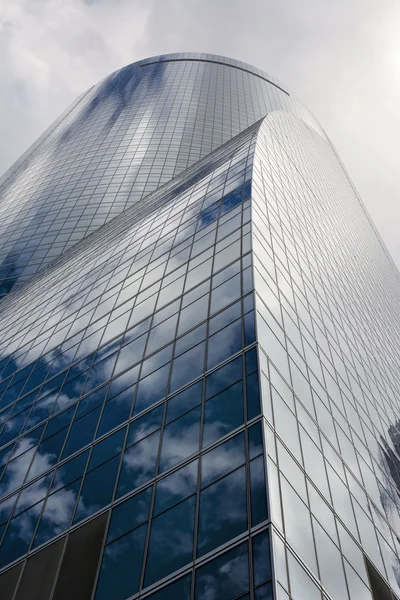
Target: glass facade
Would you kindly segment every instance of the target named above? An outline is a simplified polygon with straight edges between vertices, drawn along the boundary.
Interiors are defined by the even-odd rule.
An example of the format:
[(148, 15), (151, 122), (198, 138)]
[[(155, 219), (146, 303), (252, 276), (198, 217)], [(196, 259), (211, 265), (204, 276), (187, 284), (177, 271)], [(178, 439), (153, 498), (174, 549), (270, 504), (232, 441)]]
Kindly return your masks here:
[(187, 54), (158, 56), (124, 68), (85, 93), (2, 178), (3, 297), (0, 307), (0, 597), (5, 600), (125, 600), (136, 598), (156, 600), (392, 600), (400, 595), (400, 466), (398, 336), (399, 275), (321, 126), (284, 87), (253, 67), (214, 55)]

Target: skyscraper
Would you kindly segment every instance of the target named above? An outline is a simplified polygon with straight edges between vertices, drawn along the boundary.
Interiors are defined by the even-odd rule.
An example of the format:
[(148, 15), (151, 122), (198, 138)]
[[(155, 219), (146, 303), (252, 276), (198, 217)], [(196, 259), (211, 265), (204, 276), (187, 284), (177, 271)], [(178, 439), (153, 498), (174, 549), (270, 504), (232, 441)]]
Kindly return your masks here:
[(286, 88), (261, 71), (237, 61), (206, 54), (178, 54), (147, 59), (116, 72), (81, 96), (2, 178), (0, 255), (3, 298), (0, 304), (0, 480), (0, 598), (7, 600), (125, 600), (132, 598), (199, 600), (387, 600), (400, 595), (399, 404), (399, 274), (323, 129)]

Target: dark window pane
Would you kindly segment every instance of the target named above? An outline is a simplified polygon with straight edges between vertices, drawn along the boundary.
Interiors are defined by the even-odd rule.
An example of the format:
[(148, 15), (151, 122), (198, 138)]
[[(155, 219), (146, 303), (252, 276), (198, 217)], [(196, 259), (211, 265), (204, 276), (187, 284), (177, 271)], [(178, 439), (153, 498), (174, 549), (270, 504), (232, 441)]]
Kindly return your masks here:
[(75, 417), (76, 418), (85, 414), (89, 412), (94, 408), (102, 404), (104, 400), (107, 390), (107, 386), (103, 386), (103, 387), (90, 394), (79, 402), (77, 410)]
[(174, 504), (192, 494), (196, 492), (198, 469), (198, 461), (196, 460), (158, 482), (156, 492), (154, 511), (154, 515), (168, 508)]
[(176, 341), (175, 350), (175, 357), (181, 354), (190, 348), (196, 345), (202, 341), (206, 338), (206, 322), (192, 331), (182, 337)]
[(52, 488), (53, 492), (69, 483), (78, 478), (81, 477), (84, 471), (89, 452), (90, 451), (86, 450), (63, 465), (57, 469), (55, 477), (53, 481)]
[(48, 497), (41, 519), (34, 541), (34, 547), (35, 547), (45, 542), (69, 527), (76, 501), (79, 491), (81, 480), (79, 479)]
[(248, 429), (249, 449), (249, 457), (250, 459), (254, 458), (263, 452), (263, 435), (261, 423), (262, 422), (258, 422)]
[(110, 383), (108, 397), (110, 398), (116, 395), (122, 391), (130, 387), (137, 382), (137, 377), (138, 379), (140, 365), (139, 365), (127, 371), (118, 377), (114, 378)]
[(256, 347), (251, 348), (253, 349), (248, 350), (245, 354), (246, 374), (248, 375), (255, 371), (257, 371), (258, 368), (257, 351)]
[(246, 379), (247, 403), (247, 419), (249, 420), (260, 414), (260, 403), (259, 384), (258, 373), (254, 372), (253, 374), (249, 375)]
[[(210, 314), (212, 314), (229, 304), (234, 300), (240, 296), (241, 290), (240, 274), (236, 275), (212, 291), (211, 296), (211, 303)], [(218, 278), (213, 278), (215, 282)]]
[(122, 451), (126, 431), (126, 427), (119, 430), (105, 439), (93, 446), (92, 452), (88, 468), (90, 470)]
[(195, 600), (210, 600), (210, 598), (217, 600), (231, 600), (240, 594), (246, 592), (249, 588), (248, 551), (248, 544), (244, 543), (222, 555), (198, 569), (196, 574), (195, 595)]
[(202, 398), (202, 380), (197, 382), (168, 400), (166, 418), (167, 423), (172, 420), (183, 414), (200, 403)]
[(181, 578), (157, 592), (146, 597), (146, 600), (190, 600), (191, 579), (190, 574), (186, 576)]
[(203, 342), (180, 356), (173, 361), (172, 376), (171, 374), (170, 394), (204, 372), (204, 364), (205, 342)]
[(214, 317), (210, 319), (209, 328), (209, 336), (215, 333), (223, 328), (227, 325), (236, 320), (241, 316), (241, 305), (240, 301), (234, 304), (220, 313)]
[(243, 395), (243, 383), (240, 381), (211, 399), (205, 403), (204, 423), (203, 446), (213, 442), (243, 424), (244, 420)]
[(198, 539), (198, 557), (203, 555), (245, 531), (248, 527), (247, 521), (245, 468), (242, 467), (201, 492), (200, 497), (200, 509)]
[(0, 548), (0, 568), (15, 560), (27, 552), (43, 505), (43, 501), (11, 520)]
[(154, 372), (150, 375), (139, 381), (133, 413), (135, 415), (139, 413), (166, 396), (170, 367), (169, 362), (168, 364)]
[(65, 427), (69, 425), (74, 414), (75, 406), (64, 411), (48, 421), (46, 429), (44, 434), (43, 439), (47, 438), (61, 430)]
[(160, 472), (174, 465), (199, 450), (199, 443), (200, 421), (201, 409), (199, 407), (186, 414), (175, 421), (166, 426), (164, 430), (163, 437), (160, 464)]
[(253, 558), (253, 567), (254, 585), (256, 586), (271, 578), (271, 565), (270, 556), (269, 533), (267, 530), (252, 538)]
[(118, 456), (90, 472), (86, 475), (80, 496), (77, 510), (73, 521), (76, 522), (92, 514), (104, 506), (110, 503), (113, 495), (115, 480), (119, 463), (120, 457)]
[(206, 378), (206, 399), (211, 397), (228, 386), (242, 378), (242, 358), (238, 357), (212, 373)]
[(146, 436), (160, 428), (163, 414), (164, 406), (162, 405), (155, 408), (139, 418), (135, 420), (130, 424), (129, 429), (127, 443), (127, 447), (139, 441)]
[(130, 498), (113, 509), (110, 522), (107, 538), (107, 543), (133, 529), (145, 522), (149, 516), (150, 504), (152, 492), (152, 485), (143, 491)]
[(254, 600), (274, 600), (273, 595), (272, 581), (258, 588), (254, 591)]
[(242, 348), (242, 336), (241, 319), (240, 319), (233, 323), (209, 338), (208, 345), (207, 370), (212, 368), (233, 354), (239, 352)]
[(64, 443), (65, 438), (69, 428), (66, 428), (42, 442), (41, 443), (35, 456), (28, 476), (28, 480), (34, 478), (42, 472), (48, 469), (57, 462), (59, 456)]
[(90, 413), (79, 419), (72, 424), (62, 456), (63, 459), (72, 454), (84, 446), (92, 441), (97, 425), (98, 420), (100, 413), (100, 408), (97, 408)]
[(96, 437), (99, 437), (129, 419), (130, 415), (133, 398), (133, 394), (135, 386), (133, 386), (115, 396), (110, 400), (106, 402), (104, 407)]
[(244, 433), (241, 433), (233, 438), (221, 444), (211, 451), (203, 455), (201, 471), (202, 475), (201, 484), (203, 487), (244, 463), (245, 461)]
[(153, 477), (154, 477), (160, 433), (156, 432), (126, 450), (125, 451), (118, 483), (117, 493), (117, 497), (121, 496), (141, 485)]
[(264, 460), (262, 455), (260, 457), (250, 462), (250, 476), (251, 498), (251, 524), (253, 526), (267, 519), (268, 514), (267, 507), (265, 473)]
[(53, 475), (53, 473), (50, 473), (26, 487), (22, 490), (18, 499), (15, 509), (14, 513), (14, 517), (39, 501), (44, 499), (47, 493), (49, 485)]
[(192, 561), (194, 526), (195, 498), (193, 497), (188, 499), (155, 518), (152, 522), (145, 579), (145, 587), (164, 577)]

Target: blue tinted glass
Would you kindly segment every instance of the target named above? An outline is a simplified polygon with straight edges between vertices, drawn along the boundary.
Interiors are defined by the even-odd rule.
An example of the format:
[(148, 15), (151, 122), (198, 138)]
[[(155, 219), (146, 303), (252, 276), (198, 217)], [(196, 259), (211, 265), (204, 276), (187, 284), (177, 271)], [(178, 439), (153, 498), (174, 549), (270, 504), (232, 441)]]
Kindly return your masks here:
[(11, 520), (11, 521), (4, 537), (3, 542), (0, 548), (0, 567), (2, 567), (18, 558), (27, 552), (30, 544), (35, 527), (43, 505), (43, 501)]
[(65, 458), (92, 441), (97, 425), (98, 420), (100, 413), (100, 407), (94, 410), (90, 413), (79, 419), (72, 424), (68, 438), (63, 451), (62, 458)]
[(53, 481), (52, 488), (53, 492), (80, 477), (84, 471), (89, 453), (88, 449), (72, 459), (68, 461), (57, 469), (55, 477)]
[(212, 368), (230, 356), (236, 353), (242, 349), (242, 335), (241, 318), (209, 338), (208, 346), (207, 369), (211, 369)]
[(29, 412), (29, 408), (10, 419), (6, 424), (0, 437), (0, 444), (4, 445), (6, 444), (19, 435), (25, 422)]
[(203, 441), (203, 446), (213, 442), (243, 424), (244, 420), (243, 393), (243, 383), (240, 381), (209, 400), (205, 404)]
[(139, 372), (140, 365), (138, 365), (130, 369), (118, 377), (117, 377), (110, 382), (109, 392), (108, 396), (109, 398), (114, 396), (127, 388), (130, 388), (137, 380)]
[(160, 434), (156, 432), (126, 450), (125, 451), (118, 483), (117, 494), (117, 498), (141, 485), (153, 477), (154, 475), (158, 450), (158, 446)]
[(147, 338), (147, 333), (131, 342), (127, 345), (122, 348), (119, 355), (115, 370), (114, 375), (118, 374), (132, 366), (141, 360), (145, 346)]
[(249, 588), (248, 551), (248, 544), (244, 543), (225, 553), (198, 569), (196, 574), (195, 595), (195, 600), (208, 600), (211, 598), (221, 600), (231, 600), (240, 594), (246, 592)]
[(206, 400), (238, 380), (242, 378), (242, 358), (238, 357), (215, 371), (206, 378)]
[(107, 538), (107, 543), (133, 529), (148, 520), (149, 514), (152, 491), (152, 485), (140, 493), (135, 495), (122, 503), (113, 509), (110, 522)]
[(201, 467), (201, 485), (203, 487), (244, 463), (245, 459), (244, 433), (240, 433), (209, 452), (203, 455)]
[(194, 522), (195, 506), (195, 496), (188, 499), (153, 519), (150, 537), (145, 578), (145, 586), (149, 585), (162, 578), (192, 561), (193, 549)]
[(255, 311), (251, 311), (244, 316), (244, 342), (245, 346), (249, 345), (256, 341), (255, 323), (254, 312)]
[(167, 423), (172, 420), (191, 409), (200, 404), (202, 397), (202, 381), (197, 382), (176, 395), (169, 399), (167, 404), (166, 421)]
[(265, 472), (263, 455), (250, 462), (250, 478), (251, 500), (251, 524), (253, 526), (267, 519), (268, 515), (267, 506)]
[(81, 480), (79, 479), (49, 496), (46, 503), (38, 529), (36, 533), (33, 546), (35, 547), (45, 542), (69, 527), (79, 490)]
[(148, 596), (147, 596), (146, 600), (190, 600), (191, 581), (191, 577), (192, 576), (188, 575), (176, 581), (157, 592)]
[(190, 495), (196, 491), (198, 471), (198, 461), (196, 460), (189, 463), (189, 464), (161, 480), (157, 484), (154, 511), (154, 515), (168, 508), (174, 504)]
[(105, 398), (107, 391), (107, 386), (104, 386), (89, 395), (81, 400), (78, 405), (77, 411), (75, 417), (76, 418), (85, 414), (89, 412), (94, 408), (102, 404)]
[(227, 281), (212, 291), (211, 297), (211, 301), (210, 314), (212, 314), (225, 306), (229, 304), (240, 296), (241, 292), (240, 273)]
[(160, 405), (139, 418), (130, 423), (127, 442), (127, 447), (137, 442), (151, 433), (152, 433), (161, 427), (162, 418), (164, 409), (164, 405)]
[(34, 447), (22, 454), (17, 458), (9, 462), (3, 474), (1, 483), (3, 492), (3, 495), (10, 493), (20, 485), (21, 485), (25, 477), (36, 449), (36, 447)]
[(17, 494), (15, 494), (5, 500), (3, 500), (0, 504), (0, 522), (2, 523), (8, 520), (10, 516), (16, 500), (17, 498)]
[(178, 313), (169, 318), (152, 329), (151, 329), (148, 340), (146, 348), (146, 355), (148, 355), (169, 342), (174, 338), (175, 334), (178, 317)]
[(169, 363), (143, 379), (139, 381), (133, 413), (135, 415), (139, 413), (166, 396), (170, 367)]
[(231, 306), (220, 313), (216, 316), (210, 319), (209, 328), (209, 335), (212, 335), (232, 322), (238, 319), (241, 315), (241, 302), (237, 302)]
[(203, 342), (180, 356), (173, 361), (173, 364), (170, 387), (170, 393), (171, 393), (178, 389), (193, 379), (194, 379), (203, 373), (204, 369), (204, 364), (205, 342)]
[(165, 364), (170, 361), (171, 358), (173, 345), (172, 344), (167, 347), (159, 351), (149, 358), (143, 361), (142, 366), (141, 374), (141, 378), (143, 378)]
[(48, 417), (51, 413), (53, 409), (55, 402), (55, 395), (51, 395), (46, 397), (39, 401), (33, 406), (24, 428), (25, 430), (29, 430), (29, 429), (43, 420)]
[(182, 337), (176, 341), (175, 350), (175, 356), (177, 356), (204, 340), (206, 336), (206, 323), (203, 324), (192, 331)]
[(222, 213), (226, 212), (230, 210), (242, 202), (242, 187), (239, 188), (231, 192), (222, 199)]
[(147, 524), (145, 524), (105, 547), (98, 584), (94, 600), (124, 600), (138, 591), (143, 557), (143, 553), (146, 535)]
[(129, 419), (135, 386), (133, 386), (122, 392), (105, 403), (104, 409), (100, 421), (96, 437), (99, 437)]
[(271, 578), (270, 544), (269, 543), (269, 532), (267, 530), (252, 538), (253, 558), (253, 569), (254, 585), (256, 586)]
[(52, 478), (53, 473), (50, 473), (26, 487), (22, 490), (18, 499), (13, 516), (15, 516), (22, 512), (26, 509), (40, 501), (44, 499), (47, 493), (50, 482)]
[(88, 473), (86, 475), (80, 496), (78, 505), (74, 520), (76, 522), (92, 514), (111, 502), (113, 494), (116, 476), (120, 459), (120, 456), (117, 456)]
[(61, 452), (68, 429), (68, 427), (61, 431), (49, 438), (48, 438), (39, 445), (38, 450), (33, 460), (28, 479), (31, 479), (50, 467), (56, 463)]
[(247, 374), (248, 375), (252, 373), (258, 369), (257, 351), (256, 347), (249, 349), (245, 354), (246, 375)]
[(93, 447), (88, 469), (92, 469), (121, 451), (123, 446), (126, 431), (126, 427), (124, 427), (95, 445)]
[(199, 438), (201, 409), (199, 407), (184, 415), (168, 425), (164, 428), (160, 464), (160, 472), (174, 465), (199, 450)]
[(247, 405), (247, 419), (249, 420), (260, 414), (260, 401), (259, 384), (258, 373), (254, 372), (246, 378)]
[(53, 418), (48, 421), (46, 429), (44, 434), (43, 439), (45, 439), (50, 436), (67, 426), (70, 422), (73, 416), (76, 407), (70, 407), (70, 408), (57, 415)]
[(273, 593), (272, 582), (270, 582), (258, 588), (254, 591), (254, 600), (274, 600)]
[(242, 467), (202, 491), (200, 495), (200, 505), (198, 539), (198, 557), (203, 555), (247, 530), (246, 485), (245, 468)]
[[(31, 431), (28, 434), (21, 438), (16, 442), (12, 457), (15, 458), (25, 451), (29, 448), (38, 443), (41, 437), (41, 435), (44, 429), (44, 425), (43, 425)], [(8, 448), (10, 451), (12, 448), (12, 444)]]
[[(245, 294), (251, 291), (254, 287), (253, 282), (252, 271), (252, 267), (248, 267), (243, 270), (242, 274), (243, 284), (243, 288), (242, 293)], [(255, 338), (254, 313), (247, 313), (245, 321), (245, 327), (248, 323), (248, 332), (245, 332), (248, 334), (249, 340), (252, 338)], [(247, 341), (247, 344), (253, 343), (250, 341)], [(244, 247), (245, 242), (243, 242)], [(255, 339), (252, 340), (255, 341)]]
[(93, 366), (89, 373), (88, 378), (86, 382), (85, 389), (85, 393), (86, 393), (108, 380), (111, 376), (113, 371), (117, 356), (117, 353), (114, 354), (99, 362)]
[(252, 426), (248, 429), (249, 451), (249, 457), (250, 459), (254, 458), (263, 452), (263, 434), (262, 429), (261, 422), (258, 422)]

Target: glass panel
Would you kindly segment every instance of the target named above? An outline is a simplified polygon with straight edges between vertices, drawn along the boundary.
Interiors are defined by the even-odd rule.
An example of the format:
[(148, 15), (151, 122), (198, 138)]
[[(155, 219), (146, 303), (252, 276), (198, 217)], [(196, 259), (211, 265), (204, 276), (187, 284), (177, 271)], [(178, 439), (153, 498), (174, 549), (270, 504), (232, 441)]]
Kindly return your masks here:
[(154, 509), (154, 515), (168, 508), (179, 501), (196, 492), (198, 473), (198, 459), (192, 462), (158, 482), (157, 486)]
[(200, 497), (199, 529), (198, 534), (198, 556), (202, 556), (216, 547), (225, 543), (229, 540), (244, 532), (247, 528), (246, 487), (245, 468), (242, 467), (201, 492)]
[(152, 486), (147, 488), (143, 491), (137, 494), (115, 507), (112, 512), (107, 538), (107, 543), (133, 529), (147, 520), (149, 516), (150, 504), (152, 492)]
[(243, 424), (244, 420), (243, 393), (243, 386), (242, 382), (238, 382), (206, 402), (205, 404), (204, 421), (203, 446), (213, 442)]
[(248, 551), (248, 544), (244, 543), (225, 553), (198, 569), (196, 574), (195, 595), (195, 600), (208, 600), (211, 598), (221, 600), (231, 600), (240, 594), (246, 592), (249, 588)]
[(194, 522), (195, 506), (195, 497), (192, 497), (179, 504), (153, 519), (150, 537), (145, 578), (145, 586), (149, 585), (192, 561), (193, 549)]
[(124, 454), (118, 484), (116, 496), (119, 497), (141, 485), (153, 477), (155, 471), (159, 440), (160, 436), (159, 432), (156, 432), (126, 450)]
[(90, 472), (86, 475), (80, 496), (78, 505), (74, 520), (74, 523), (90, 515), (110, 503), (112, 499), (117, 471), (120, 459), (120, 456), (117, 456)]
[(171, 398), (168, 400), (166, 416), (166, 422), (169, 422), (201, 403), (202, 395), (202, 381), (199, 381)]
[(193, 410), (169, 424), (164, 428), (160, 464), (160, 473), (199, 450), (199, 444), (200, 422), (201, 410), (200, 407)]
[(95, 600), (124, 600), (138, 591), (139, 585), (145, 540), (146, 536), (147, 524), (145, 524), (122, 537), (105, 547), (100, 573), (99, 580), (95, 596)]
[(202, 475), (201, 484), (203, 487), (211, 483), (223, 475), (239, 466), (245, 462), (244, 433), (240, 433), (231, 439), (221, 444), (211, 451), (203, 455), (201, 470)]

